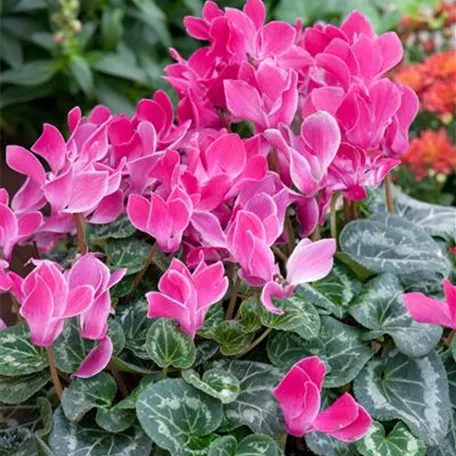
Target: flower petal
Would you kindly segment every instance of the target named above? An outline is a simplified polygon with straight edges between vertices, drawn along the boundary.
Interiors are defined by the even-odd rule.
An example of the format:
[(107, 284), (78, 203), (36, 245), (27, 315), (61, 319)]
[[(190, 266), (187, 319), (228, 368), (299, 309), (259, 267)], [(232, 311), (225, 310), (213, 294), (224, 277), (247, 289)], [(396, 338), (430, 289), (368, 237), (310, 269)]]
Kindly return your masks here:
[(113, 344), (110, 338), (106, 335), (100, 342), (87, 356), (80, 366), (77, 371), (74, 375), (81, 378), (88, 378), (93, 376), (99, 373), (106, 368), (110, 361), (112, 356), (113, 350)]

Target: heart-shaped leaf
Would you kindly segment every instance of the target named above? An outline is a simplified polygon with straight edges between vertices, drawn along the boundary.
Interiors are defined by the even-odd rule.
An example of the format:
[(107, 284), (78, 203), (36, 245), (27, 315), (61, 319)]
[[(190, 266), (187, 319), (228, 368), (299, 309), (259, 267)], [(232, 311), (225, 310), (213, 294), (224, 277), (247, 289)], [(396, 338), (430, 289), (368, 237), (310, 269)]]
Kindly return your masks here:
[(257, 434), (244, 437), (238, 445), (236, 439), (234, 436), (225, 436), (218, 439), (211, 444), (208, 456), (279, 456), (280, 450), (276, 442), (268, 436)]
[(9, 376), (21, 376), (41, 371), (48, 366), (48, 362), (47, 355), (45, 350), (32, 344), (29, 331), (25, 323), (21, 323), (14, 326), (4, 329), (0, 333), (0, 375)]
[(326, 434), (317, 432), (313, 432), (305, 436), (305, 440), (309, 449), (317, 455), (322, 456), (358, 456), (359, 454), (353, 444), (349, 444), (336, 439)]
[(148, 255), (152, 246), (146, 242), (135, 238), (130, 238), (126, 239), (111, 239), (107, 241), (106, 248), (106, 253), (108, 257), (108, 261), (109, 265), (112, 270), (123, 268), (127, 268), (127, 275), (135, 274), (145, 267)]
[(306, 299), (304, 299), (295, 293), (292, 297), (281, 300), (275, 300), (276, 306), (282, 309), (284, 313), (280, 315), (269, 312), (264, 312), (261, 317), (264, 325), (271, 328), (289, 331), (293, 331), (305, 339), (313, 339), (317, 337), (319, 333), (321, 324), (319, 314), (315, 307)]
[(213, 331), (213, 337), (216, 342), (220, 344), (220, 350), (223, 355), (230, 356), (240, 353), (253, 340), (254, 334), (245, 332), (243, 327), (237, 320), (227, 320), (218, 324)]
[(225, 404), (232, 402), (236, 399), (239, 394), (240, 388), (239, 381), (233, 374), (217, 369), (211, 369), (205, 372), (201, 378), (195, 370), (190, 369), (183, 372), (183, 378), (188, 383), (207, 394), (218, 399)]
[(196, 355), (196, 349), (193, 340), (185, 333), (179, 330), (176, 323), (172, 320), (160, 318), (155, 321), (150, 328), (147, 334), (146, 341), (146, 349), (152, 359), (158, 366), (163, 367), (173, 366), (177, 368), (189, 368), (194, 363)]
[[(55, 358), (57, 368), (61, 371), (67, 373), (75, 373), (88, 354), (95, 346), (97, 342), (82, 338), (80, 335), (78, 322), (76, 318), (73, 318), (66, 322), (63, 332), (56, 341), (53, 347)], [(111, 319), (108, 323), (108, 334), (112, 341), (113, 345), (114, 354), (120, 353), (125, 345), (125, 336), (122, 328), (120, 324), (117, 320)]]
[(212, 443), (209, 450), (208, 456), (235, 456), (237, 447), (237, 441), (235, 437), (231, 435), (227, 435), (219, 438)]
[(136, 414), (134, 410), (128, 409), (123, 408), (118, 406), (115, 406), (109, 409), (103, 408), (98, 408), (96, 416), (96, 422), (100, 427), (108, 432), (116, 433), (124, 431), (130, 427), (134, 423), (136, 419)]
[(8, 377), (0, 377), (0, 403), (9, 404), (19, 404), (26, 401), (46, 385), (50, 380), (50, 373), (46, 370), (39, 372), (22, 376)]
[(246, 425), (254, 432), (268, 435), (272, 437), (277, 437), (284, 432), (284, 426), (282, 420), (282, 413), (280, 407), (273, 394), (273, 388), (279, 383), (282, 378), (281, 372), (277, 369), (267, 364), (247, 361), (233, 361), (221, 360), (215, 362), (212, 367), (223, 370), (236, 376), (240, 383), (240, 393), (238, 397), (234, 402), (225, 405), (225, 414), (227, 418), (234, 427)]
[(349, 223), (343, 230), (340, 236), (341, 249), (362, 265), (376, 273), (390, 272), (396, 275), (401, 281), (405, 285), (421, 288), (428, 286), (435, 286), (448, 276), (451, 268), (450, 262), (445, 257), (439, 245), (421, 228), (401, 217), (382, 214), (376, 214), (368, 220), (359, 220)]
[(142, 297), (134, 302), (130, 302), (120, 314), (119, 320), (125, 333), (125, 340), (126, 338), (125, 348), (131, 351), (136, 356), (143, 359), (151, 359), (145, 347), (147, 333), (153, 321), (147, 317), (148, 307), (147, 301)]
[(243, 301), (240, 307), (240, 322), (243, 327), (245, 332), (249, 333), (253, 333), (260, 329), (262, 325), (261, 316), (264, 311), (264, 307), (259, 303), (258, 298), (252, 297)]
[(101, 429), (91, 420), (85, 419), (79, 423), (72, 422), (66, 419), (61, 409), (59, 407), (54, 414), (54, 425), (50, 436), (49, 443), (54, 456), (130, 456), (149, 455), (153, 444), (139, 426), (132, 426), (127, 430), (120, 433), (110, 433)]
[(184, 448), (188, 448), (191, 439), (208, 436), (218, 428), (222, 421), (223, 412), (221, 403), (217, 399), (209, 397), (185, 382), (181, 379), (167, 379), (149, 385), (140, 393), (137, 404), (137, 412), (138, 418), (143, 428), (151, 439), (160, 447), (166, 449), (176, 455), (184, 454)]
[(111, 238), (116, 239), (122, 239), (127, 238), (131, 236), (135, 233), (136, 229), (131, 223), (127, 216), (122, 216), (113, 222), (108, 224), (103, 224), (89, 225), (87, 232), (87, 236), (88, 240), (92, 242), (95, 240), (97, 241)]
[(224, 320), (224, 309), (221, 302), (219, 302), (209, 308), (208, 312), (205, 318), (203, 327), (198, 331), (198, 335), (202, 337), (212, 339), (216, 326)]
[(371, 360), (355, 380), (354, 387), (356, 398), (368, 411), (375, 419), (382, 420), (400, 419), (406, 423), (415, 435), (430, 445), (437, 445), (446, 433), (449, 420), (449, 413), (448, 406), (449, 400), (447, 376), (442, 362), (435, 352), (421, 358), (409, 358), (395, 350), (385, 350), (380, 357)]
[(301, 295), (317, 306), (327, 310), (338, 318), (343, 318), (346, 314), (352, 300), (361, 290), (361, 282), (351, 274), (348, 268), (341, 264), (336, 263), (329, 274), (324, 278), (312, 284), (305, 284), (298, 287), (297, 294)]
[(356, 443), (357, 450), (364, 456), (425, 456), (426, 450), (426, 446), (423, 441), (416, 438), (403, 423), (399, 422), (395, 425), (392, 431), (386, 437), (384, 426), (380, 423), (374, 421), (367, 435)]
[(95, 376), (87, 379), (77, 378), (71, 382), (69, 386), (64, 390), (64, 394), (62, 400), (62, 408), (66, 418), (72, 421), (80, 421), (86, 413), (93, 408), (109, 408), (115, 396), (117, 389), (116, 381), (108, 374), (103, 372)]
[(217, 353), (219, 349), (219, 345), (215, 341), (211, 340), (198, 340), (196, 343), (196, 358), (194, 363), (194, 367), (196, 367), (207, 362)]
[(350, 309), (350, 313), (361, 325), (372, 330), (362, 338), (367, 340), (376, 338), (381, 335), (386, 334), (390, 335), (401, 352), (409, 356), (416, 357), (423, 356), (430, 352), (438, 342), (442, 334), (442, 329), (436, 325), (421, 324), (412, 319), (403, 302), (403, 290), (399, 281), (396, 276), (387, 273), (373, 279), (363, 287), (361, 294), (355, 299)]

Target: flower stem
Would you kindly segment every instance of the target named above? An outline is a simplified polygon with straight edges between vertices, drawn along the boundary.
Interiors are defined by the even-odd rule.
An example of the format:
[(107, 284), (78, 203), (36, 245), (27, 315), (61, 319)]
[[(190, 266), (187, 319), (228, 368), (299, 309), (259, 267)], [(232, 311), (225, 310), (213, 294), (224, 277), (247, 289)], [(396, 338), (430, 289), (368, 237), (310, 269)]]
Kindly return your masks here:
[(385, 178), (384, 182), (385, 187), (386, 205), (388, 213), (391, 214), (394, 212), (394, 199), (392, 193), (392, 187), (391, 174), (388, 174)]
[(133, 281), (131, 291), (128, 296), (128, 299), (131, 299), (133, 295), (141, 281), (144, 275), (152, 262), (157, 250), (158, 244), (155, 242), (152, 246), (147, 257), (146, 262), (143, 268), (138, 272)]
[(234, 314), (235, 309), (239, 290), (240, 288), (241, 280), (238, 274), (234, 283), (234, 284), (229, 303), (225, 319), (228, 320), (232, 319)]
[(243, 356), (246, 354), (262, 342), (269, 334), (272, 330), (272, 328), (267, 328), (258, 338), (242, 351), (236, 356), (238, 358)]
[(343, 202), (344, 222), (345, 225), (349, 223), (351, 220), (351, 203), (348, 199), (344, 197)]
[(81, 213), (76, 213), (72, 215), (76, 226), (77, 233), (77, 237), (78, 249), (81, 255), (85, 255), (88, 251), (88, 247), (86, 242), (85, 233), (85, 222), (84, 217)]
[(284, 262), (285, 266), (288, 260), (288, 257), (281, 251), (279, 247), (275, 246), (273, 246), (272, 248), (273, 252)]
[(288, 213), (286, 215), (286, 224), (288, 232), (288, 238), (289, 236), (288, 242), (288, 246), (290, 256), (295, 247), (296, 243), (296, 239), (291, 219)]
[(63, 392), (63, 388), (59, 378), (58, 372), (56, 368), (55, 362), (55, 358), (52, 346), (48, 347), (47, 348), (47, 352), (48, 356), (49, 366), (51, 376), (54, 386), (55, 391), (60, 400), (61, 398), (62, 400)]
[(339, 198), (340, 194), (339, 193), (335, 193), (332, 198), (331, 200), (330, 207), (330, 229), (331, 237), (335, 239), (337, 243), (338, 236), (337, 227), (337, 214), (336, 210), (337, 202)]
[(285, 433), (280, 436), (279, 443), (284, 452), (285, 451), (287, 442), (288, 435), (289, 434)]
[(111, 373), (115, 379), (117, 384), (119, 388), (119, 390), (123, 397), (126, 397), (130, 395), (129, 390), (125, 383), (123, 378), (120, 372), (114, 367), (112, 363), (108, 364), (108, 368)]

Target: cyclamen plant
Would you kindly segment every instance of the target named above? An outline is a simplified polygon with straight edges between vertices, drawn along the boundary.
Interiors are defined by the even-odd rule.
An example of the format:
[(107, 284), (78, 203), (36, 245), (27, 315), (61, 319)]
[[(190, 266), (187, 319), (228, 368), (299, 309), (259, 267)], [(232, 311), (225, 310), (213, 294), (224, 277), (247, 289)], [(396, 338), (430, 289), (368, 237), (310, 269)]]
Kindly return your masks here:
[[(401, 194), (386, 178), (408, 148), (408, 130), (419, 106), (413, 90), (387, 79), (388, 72), (402, 60), (402, 46), (394, 32), (377, 36), (366, 18), (356, 10), (339, 26), (320, 24), (307, 28), (278, 21), (267, 22), (262, 0), (247, 0), (243, 11), (206, 2), (201, 18), (187, 17), (184, 22), (190, 36), (209, 43), (186, 59), (171, 49), (176, 62), (165, 69), (165, 77), (180, 98), (176, 111), (164, 91), (139, 102), (134, 116), (118, 115), (99, 105), (85, 117), (77, 107), (68, 114), (69, 139), (49, 124), (30, 150), (17, 146), (7, 146), (7, 165), (27, 178), (10, 203), (6, 190), (0, 189), (0, 292), (10, 293), (19, 322), (0, 331), (0, 401), (11, 422), (18, 403), (43, 417), (0, 430), (0, 446), (15, 454), (94, 455), (345, 455), (425, 455), (450, 455), (455, 447), (455, 397), (456, 350), (452, 332), (442, 338), (441, 325), (455, 329), (454, 285), (444, 282), (448, 304), (439, 303), (421, 293), (435, 294), (453, 269), (446, 248), (456, 241), (454, 210), (422, 204)], [(16, 244), (35, 244), (32, 270), (24, 278), (8, 269)], [(356, 220), (358, 208), (364, 216), (376, 211), (369, 219)], [(386, 196), (375, 190), (385, 180)], [(346, 225), (339, 237), (338, 226), (342, 219)]]

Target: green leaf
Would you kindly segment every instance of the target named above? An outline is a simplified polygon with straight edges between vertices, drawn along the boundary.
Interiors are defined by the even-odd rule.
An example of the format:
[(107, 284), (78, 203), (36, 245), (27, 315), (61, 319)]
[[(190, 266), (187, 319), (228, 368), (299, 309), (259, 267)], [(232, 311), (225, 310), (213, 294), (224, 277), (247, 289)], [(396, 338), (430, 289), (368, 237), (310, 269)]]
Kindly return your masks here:
[(55, 456), (132, 456), (149, 455), (151, 449), (152, 443), (141, 429), (137, 426), (133, 426), (121, 433), (109, 433), (101, 429), (91, 420), (84, 420), (79, 423), (72, 422), (66, 419), (60, 408), (54, 413), (54, 425), (49, 441), (51, 449)]
[(387, 273), (373, 279), (365, 285), (361, 293), (355, 300), (350, 309), (350, 313), (358, 323), (372, 330), (362, 338), (366, 340), (374, 339), (384, 334), (391, 335), (398, 349), (407, 356), (418, 357), (428, 354), (438, 343), (442, 334), (442, 330), (439, 326), (417, 323), (410, 315), (403, 302), (403, 290), (399, 281), (396, 276)]
[(263, 312), (263, 308), (256, 297), (252, 297), (245, 300), (241, 303), (240, 310), (240, 322), (243, 327), (245, 332), (249, 333), (253, 333), (260, 329), (262, 325), (261, 316)]
[[(56, 364), (56, 367), (61, 371), (67, 373), (75, 373), (79, 367), (89, 353), (97, 344), (97, 342), (85, 339), (80, 336), (79, 325), (76, 318), (72, 318), (66, 322), (64, 329), (59, 337), (56, 341), (53, 346)], [(108, 333), (113, 343), (114, 354), (120, 353), (125, 345), (125, 336), (119, 321), (110, 319), (108, 322)]]
[(221, 360), (213, 363), (212, 367), (223, 370), (237, 377), (240, 383), (240, 393), (238, 397), (234, 402), (225, 405), (225, 415), (234, 427), (245, 425), (249, 427), (253, 432), (264, 434), (277, 438), (284, 432), (284, 427), (282, 419), (282, 413), (273, 393), (273, 388), (279, 383), (282, 378), (282, 373), (277, 369), (270, 365), (256, 362), (244, 361), (235, 361)]
[(455, 360), (448, 356), (445, 361), (445, 366), (448, 378), (450, 403), (448, 404), (450, 408), (450, 422), (445, 437), (439, 441), (438, 446), (428, 447), (428, 456), (456, 456), (456, 364)]
[(326, 434), (317, 432), (313, 432), (305, 436), (305, 440), (309, 449), (317, 455), (322, 456), (358, 456), (359, 454), (353, 444), (349, 444), (336, 439)]
[(220, 350), (223, 355), (228, 356), (234, 355), (239, 353), (253, 340), (254, 334), (248, 333), (245, 332), (242, 325), (237, 320), (228, 320), (220, 323), (216, 326), (213, 333), (213, 337), (216, 342), (220, 344)]
[(176, 323), (172, 320), (159, 318), (152, 325), (147, 333), (146, 342), (146, 349), (153, 361), (160, 367), (167, 367), (171, 366), (185, 369), (190, 367), (194, 363), (196, 355), (196, 349), (192, 338), (185, 333), (179, 330)]
[(353, 299), (361, 291), (361, 282), (352, 275), (346, 266), (339, 264), (335, 264), (328, 276), (312, 284), (304, 284), (298, 287), (297, 294), (306, 298), (313, 304), (319, 307), (326, 309), (338, 318), (343, 318), (346, 314), (349, 307)]
[(166, 378), (166, 377), (161, 371), (154, 374), (143, 377), (136, 388), (130, 393), (130, 395), (125, 398), (117, 404), (117, 407), (127, 410), (135, 410), (138, 398), (142, 391), (150, 384), (155, 383)]
[(128, 239), (109, 239), (106, 245), (106, 253), (108, 257), (109, 264), (112, 270), (123, 268), (127, 268), (127, 275), (135, 274), (143, 269), (146, 264), (147, 257), (152, 246), (146, 242), (133, 238)]
[(77, 378), (71, 382), (69, 386), (65, 389), (62, 401), (62, 408), (66, 418), (72, 421), (80, 421), (88, 411), (94, 408), (109, 408), (116, 394), (117, 388), (115, 380), (105, 371), (95, 376), (87, 379)]
[(386, 437), (384, 428), (382, 424), (374, 421), (367, 435), (356, 443), (356, 447), (362, 456), (425, 456), (426, 450), (425, 444), (414, 436), (403, 423), (399, 422), (395, 425), (392, 431)]
[(88, 63), (82, 56), (78, 55), (74, 55), (71, 59), (69, 65), (70, 70), (76, 81), (79, 86), (87, 97), (91, 98), (93, 96), (95, 89), (93, 76), (92, 71)]
[(306, 348), (314, 355), (320, 356), (330, 368), (330, 372), (326, 375), (324, 385), (327, 388), (341, 387), (355, 379), (363, 367), (374, 354), (371, 350), (361, 339), (361, 332), (356, 328), (342, 323), (331, 317), (322, 317), (322, 326), (319, 338), (311, 341)]
[(126, 430), (135, 422), (136, 418), (136, 414), (134, 410), (127, 409), (117, 406), (115, 406), (109, 409), (101, 408), (97, 410), (96, 418), (96, 422), (100, 427), (108, 432), (115, 433), (121, 432)]
[(112, 78), (95, 75), (96, 91), (97, 100), (101, 103), (105, 105), (115, 113), (125, 114), (131, 117), (135, 112), (135, 105), (126, 93), (121, 92), (122, 84), (113, 84)]
[(191, 369), (183, 371), (183, 379), (188, 383), (207, 394), (218, 399), (225, 404), (232, 402), (239, 396), (240, 386), (238, 379), (232, 374), (219, 369), (211, 369), (205, 372), (201, 378), (195, 370)]
[(147, 318), (148, 304), (146, 298), (141, 298), (136, 301), (129, 303), (121, 314), (119, 319), (125, 334), (126, 341), (125, 348), (131, 351), (136, 356), (142, 359), (151, 359), (146, 349), (146, 336), (154, 320)]
[(32, 344), (29, 331), (25, 323), (21, 323), (0, 331), (0, 375), (9, 376), (20, 376), (41, 371), (48, 366), (48, 362), (47, 355), (45, 350)]
[(0, 74), (0, 80), (2, 84), (10, 84), (24, 86), (36, 86), (44, 83), (50, 80), (60, 69), (60, 64), (54, 60), (38, 60), (29, 62), (17, 68), (6, 70)]
[(33, 100), (43, 98), (49, 95), (55, 91), (51, 84), (47, 83), (42, 85), (31, 88), (30, 87), (12, 86), (7, 87), (1, 92), (0, 97), (0, 109), (4, 109), (8, 106), (21, 103), (25, 103)]
[(436, 285), (448, 276), (451, 267), (438, 244), (421, 228), (400, 217), (383, 214), (376, 214), (368, 220), (359, 220), (349, 223), (343, 230), (340, 237), (340, 243), (342, 251), (350, 255), (353, 259), (369, 269), (377, 273), (389, 272), (395, 274), (404, 285), (422, 287)]
[(235, 437), (230, 435), (228, 435), (219, 438), (212, 443), (209, 450), (208, 456), (236, 456), (237, 441)]
[(430, 445), (437, 445), (446, 433), (449, 420), (449, 413), (448, 406), (449, 400), (447, 376), (442, 362), (435, 352), (431, 352), (428, 356), (421, 358), (409, 358), (395, 350), (385, 350), (381, 356), (370, 361), (354, 382), (354, 389), (357, 400), (362, 404), (375, 419), (382, 420), (400, 419), (406, 423), (415, 435)]
[(19, 404), (26, 401), (45, 386), (50, 380), (50, 375), (48, 371), (43, 371), (35, 373), (21, 376), (9, 377), (0, 377), (0, 403), (9, 404)]
[(112, 222), (108, 224), (103, 224), (89, 225), (87, 236), (90, 242), (104, 240), (111, 238), (116, 239), (122, 239), (130, 237), (134, 234), (136, 230), (129, 220), (127, 216), (123, 216)]
[(221, 402), (206, 395), (186, 383), (181, 379), (166, 379), (150, 385), (140, 394), (137, 404), (137, 416), (143, 428), (151, 439), (160, 447), (169, 450), (172, 454), (179, 455), (187, 447), (191, 439), (206, 436), (215, 431), (221, 423), (223, 414)]
[(283, 309), (284, 313), (280, 315), (269, 312), (264, 312), (261, 316), (262, 322), (265, 326), (279, 330), (292, 331), (296, 333), (304, 339), (313, 339), (317, 337), (319, 333), (321, 324), (319, 314), (315, 307), (307, 300), (294, 293), (292, 297), (281, 300), (274, 300), (276, 306)]
[(196, 358), (194, 363), (194, 367), (198, 366), (205, 363), (213, 357), (217, 353), (219, 349), (219, 345), (215, 341), (211, 340), (201, 340), (196, 342)]
[(267, 349), (267, 354), (272, 364), (277, 367), (288, 370), (292, 366), (298, 361), (303, 358), (312, 355), (307, 348), (309, 343), (296, 334), (283, 331), (274, 331), (268, 336)]
[(205, 338), (214, 338), (214, 331), (218, 324), (224, 320), (224, 309), (222, 304), (223, 303), (219, 302), (214, 305), (210, 307), (205, 318), (203, 326), (198, 332), (198, 335)]
[(236, 456), (279, 456), (280, 452), (279, 448), (276, 442), (268, 436), (262, 435), (251, 435), (244, 438), (239, 444), (236, 452)]
[(105, 8), (103, 12), (101, 20), (101, 36), (104, 48), (106, 49), (113, 50), (118, 42), (121, 38), (123, 34), (124, 30), (123, 23), (124, 11), (119, 8)]
[(102, 55), (100, 59), (95, 62), (92, 66), (96, 71), (113, 76), (116, 76), (124, 79), (143, 84), (147, 84), (147, 79), (143, 70), (125, 60), (124, 57), (118, 54), (107, 54)]
[(21, 42), (19, 39), (7, 31), (5, 30), (0, 30), (0, 53), (1, 59), (13, 68), (17, 68), (22, 66), (23, 62), (23, 50)]
[(37, 397), (36, 401), (40, 412), (40, 416), (43, 424), (43, 428), (36, 431), (35, 430), (35, 434), (41, 437), (47, 436), (50, 432), (52, 428), (52, 406), (48, 399), (41, 397)]

